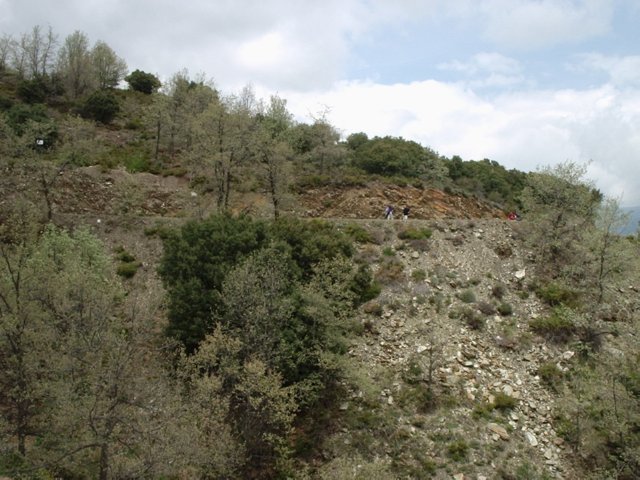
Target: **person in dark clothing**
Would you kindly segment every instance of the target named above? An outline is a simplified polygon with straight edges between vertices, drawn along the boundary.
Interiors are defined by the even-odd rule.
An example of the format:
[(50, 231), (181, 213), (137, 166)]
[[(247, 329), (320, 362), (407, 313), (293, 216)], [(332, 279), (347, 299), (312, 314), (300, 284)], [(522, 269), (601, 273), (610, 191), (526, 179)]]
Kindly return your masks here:
[(403, 209), (403, 220), (407, 220), (409, 215), (410, 209), (408, 206), (405, 206)]

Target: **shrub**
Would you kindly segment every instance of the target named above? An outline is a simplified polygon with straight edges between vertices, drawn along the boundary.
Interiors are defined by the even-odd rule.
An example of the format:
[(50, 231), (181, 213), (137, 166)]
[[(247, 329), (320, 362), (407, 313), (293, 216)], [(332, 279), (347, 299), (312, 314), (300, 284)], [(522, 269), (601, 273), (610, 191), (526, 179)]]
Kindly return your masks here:
[(345, 227), (345, 233), (355, 241), (362, 244), (367, 243), (375, 243), (374, 237), (368, 230), (361, 226), (357, 224), (350, 224)]
[(350, 284), (350, 290), (354, 292), (356, 296), (356, 304), (361, 304), (375, 298), (380, 294), (381, 288), (377, 282), (374, 282), (368, 264), (360, 264)]
[(461, 439), (450, 443), (447, 447), (447, 453), (450, 458), (455, 461), (461, 461), (465, 459), (469, 450), (469, 446), (465, 440)]
[(501, 283), (494, 285), (492, 289), (492, 296), (498, 299), (502, 299), (507, 292), (507, 289), (505, 285)]
[(426, 274), (425, 270), (421, 269), (417, 269), (412, 271), (411, 276), (412, 279), (417, 282), (423, 281), (425, 280), (427, 275)]
[(508, 316), (513, 314), (513, 308), (511, 304), (505, 303), (501, 303), (497, 308), (498, 313), (503, 316)]
[(494, 315), (496, 312), (496, 308), (490, 303), (482, 301), (483, 302), (478, 302), (476, 305), (477, 308), (482, 314), (487, 315)]
[(417, 228), (407, 228), (398, 232), (398, 238), (405, 240), (418, 240), (429, 239), (432, 235), (432, 231), (427, 228), (415, 229)]
[(396, 255), (395, 251), (392, 247), (388, 246), (386, 247), (384, 247), (383, 252), (382, 250), (383, 255), (390, 257), (394, 256)]
[(44, 78), (40, 77), (29, 80), (24, 80), (19, 83), (17, 89), (17, 95), (26, 103), (33, 104), (44, 103), (49, 92)]
[(150, 170), (150, 165), (148, 160), (143, 154), (139, 153), (129, 157), (125, 161), (125, 166), (128, 172), (133, 173), (146, 172)]
[(517, 403), (517, 399), (509, 395), (502, 392), (498, 392), (494, 395), (494, 399), (492, 405), (493, 409), (504, 411), (506, 410), (510, 410), (516, 407)]
[(551, 306), (565, 305), (569, 307), (574, 307), (577, 305), (578, 297), (578, 292), (556, 282), (552, 282), (545, 286), (539, 286), (535, 289), (535, 293), (544, 301)]
[(467, 326), (474, 330), (480, 330), (484, 329), (485, 321), (484, 317), (480, 316), (478, 312), (470, 308), (466, 307), (461, 310), (459, 315), (460, 319), (464, 321)]
[(477, 300), (475, 294), (472, 290), (468, 289), (461, 292), (458, 296), (458, 298), (464, 303), (473, 303)]
[(557, 391), (559, 385), (564, 378), (564, 374), (558, 367), (554, 362), (548, 362), (541, 365), (538, 370), (538, 374), (544, 384), (553, 390)]
[(115, 95), (111, 92), (107, 90), (98, 90), (89, 96), (82, 107), (81, 112), (83, 117), (93, 119), (104, 124), (110, 123), (120, 110), (120, 105)]
[(404, 267), (401, 262), (394, 259), (389, 260), (384, 262), (376, 273), (375, 277), (376, 281), (383, 285), (387, 285), (401, 281), (404, 277), (403, 271)]
[(120, 276), (127, 279), (132, 278), (137, 272), (141, 265), (141, 263), (137, 261), (130, 262), (126, 262), (119, 264), (115, 272)]
[(536, 333), (551, 341), (561, 343), (568, 341), (576, 332), (576, 326), (573, 320), (573, 311), (565, 307), (556, 307), (550, 316), (532, 320), (529, 325), (531, 329)]

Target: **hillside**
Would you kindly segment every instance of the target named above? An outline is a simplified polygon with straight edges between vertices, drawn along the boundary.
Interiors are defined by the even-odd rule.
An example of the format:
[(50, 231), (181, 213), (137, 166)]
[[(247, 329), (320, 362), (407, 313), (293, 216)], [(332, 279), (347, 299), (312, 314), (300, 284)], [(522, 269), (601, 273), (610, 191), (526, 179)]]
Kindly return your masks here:
[[(330, 217), (343, 226), (352, 221), (373, 234), (377, 243), (361, 245), (359, 255), (369, 261), (378, 274), (392, 258), (402, 270), (386, 283), (379, 298), (361, 308), (362, 335), (348, 351), (354, 365), (365, 367), (349, 387), (350, 395), (340, 406), (328, 428), (335, 431), (320, 449), (326, 472), (342, 459), (375, 456), (390, 471), (404, 472), (401, 478), (496, 478), (496, 472), (515, 472), (520, 466), (566, 479), (579, 478), (571, 469), (571, 456), (550, 424), (555, 398), (542, 384), (537, 369), (549, 361), (566, 369), (575, 353), (563, 348), (554, 349), (531, 337), (527, 324), (545, 309), (534, 296), (521, 299), (526, 283), (527, 252), (522, 249), (518, 224), (498, 218), (502, 213), (473, 199), (449, 196), (440, 191), (373, 185), (369, 188), (309, 191), (301, 196), (299, 205), (302, 215)], [(155, 270), (162, 249), (159, 240), (145, 235), (143, 230), (159, 223), (179, 221), (208, 205), (209, 199), (191, 195), (186, 180), (143, 173), (131, 174), (118, 170), (104, 173), (94, 167), (63, 172), (55, 190), (54, 213), (59, 222), (69, 225), (87, 224), (114, 249), (121, 245), (145, 265), (129, 288), (144, 290), (151, 283), (159, 285)], [(513, 306), (513, 315), (503, 316), (494, 311), (481, 320), (485, 328), (472, 329), (458, 318), (450, 318), (453, 311), (495, 301), (495, 285), (504, 286), (502, 302)], [(416, 370), (423, 371), (430, 358), (433, 369), (434, 405), (426, 409), (417, 393)], [(411, 219), (407, 222), (379, 220), (381, 207), (388, 203), (412, 205)], [(473, 412), (483, 405), (489, 405), (502, 393), (516, 399), (515, 407), (503, 413), (489, 412), (476, 419)], [(404, 242), (396, 235), (406, 227), (429, 228), (434, 234), (427, 244)], [(267, 203), (256, 195), (245, 197), (243, 209), (254, 211)], [(449, 450), (457, 445), (462, 449), (459, 458), (452, 459)], [(459, 299), (464, 291), (473, 291), (473, 301)]]
[[(353, 364), (352, 376), (345, 384), (347, 395), (324, 426), (328, 437), (311, 448), (312, 461), (328, 479), (333, 471), (355, 461), (353, 468), (384, 472), (380, 478), (488, 479), (493, 478), (582, 478), (575, 456), (552, 425), (557, 398), (539, 374), (545, 365), (555, 365), (562, 373), (571, 370), (577, 352), (569, 345), (553, 345), (532, 334), (528, 321), (544, 316), (549, 310), (529, 289), (530, 253), (523, 244), (522, 223), (505, 220), (501, 212), (476, 200), (435, 190), (373, 183), (368, 187), (310, 190), (290, 200), (291, 212), (300, 216), (329, 218), (341, 228), (357, 228), (368, 232), (372, 240), (359, 246), (358, 256), (368, 262), (383, 287), (379, 297), (361, 307), (358, 319), (363, 331), (350, 347), (349, 356)], [(133, 293), (161, 287), (155, 270), (162, 252), (161, 241), (147, 232), (157, 225), (176, 225), (189, 217), (205, 215), (213, 210), (211, 197), (193, 194), (186, 179), (89, 167), (60, 172), (52, 192), (54, 221), (72, 227), (87, 223), (113, 250), (121, 246), (141, 261), (143, 267), (127, 287)], [(268, 201), (256, 192), (234, 196), (231, 210), (269, 216)], [(38, 188), (26, 177), (3, 177), (4, 202), (10, 202), (15, 194)], [(410, 221), (380, 219), (382, 208), (388, 204), (412, 206)], [(427, 240), (401, 240), (403, 231), (427, 229), (433, 234)], [(637, 289), (622, 290), (628, 304), (633, 305)]]

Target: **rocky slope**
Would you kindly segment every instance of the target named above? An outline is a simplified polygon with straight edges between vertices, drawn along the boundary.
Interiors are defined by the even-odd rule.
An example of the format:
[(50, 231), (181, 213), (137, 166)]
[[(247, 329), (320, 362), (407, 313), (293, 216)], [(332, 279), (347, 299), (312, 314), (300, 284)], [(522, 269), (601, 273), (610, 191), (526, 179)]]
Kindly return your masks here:
[[(366, 365), (373, 388), (369, 395), (377, 395), (378, 405), (373, 407), (364, 399), (367, 394), (355, 388), (350, 401), (341, 406), (345, 412), (366, 408), (381, 409), (380, 417), (391, 417), (396, 424), (378, 452), (392, 465), (397, 454), (391, 444), (398, 433), (405, 436), (406, 452), (412, 444), (421, 446), (414, 454), (427, 455), (430, 475), (414, 478), (539, 478), (508, 476), (531, 469), (558, 478), (578, 478), (571, 468), (570, 453), (551, 424), (555, 396), (543, 384), (538, 373), (540, 366), (551, 362), (562, 369), (568, 368), (575, 352), (551, 347), (531, 336), (527, 321), (542, 314), (545, 309), (533, 295), (527, 293), (527, 253), (520, 240), (519, 223), (500, 220), (477, 220), (363, 222), (363, 227), (386, 234), (380, 245), (363, 247), (363, 253), (372, 259), (374, 267), (379, 273), (388, 262), (397, 262), (403, 267), (400, 275), (385, 286), (379, 298), (364, 307), (361, 319), (368, 333), (349, 352), (359, 365)], [(428, 383), (431, 369), (434, 406), (424, 413), (420, 403), (407, 402), (416, 386)], [(433, 230), (432, 238), (414, 248), (396, 235), (405, 228), (426, 228)], [(351, 444), (358, 432), (346, 427), (338, 435), (344, 443)], [(465, 455), (452, 455), (451, 449), (461, 444)], [(511, 306), (512, 314), (504, 307), (502, 315), (495, 310), (498, 304)], [(512, 408), (491, 406), (507, 399)], [(465, 322), (465, 312), (477, 322)]]

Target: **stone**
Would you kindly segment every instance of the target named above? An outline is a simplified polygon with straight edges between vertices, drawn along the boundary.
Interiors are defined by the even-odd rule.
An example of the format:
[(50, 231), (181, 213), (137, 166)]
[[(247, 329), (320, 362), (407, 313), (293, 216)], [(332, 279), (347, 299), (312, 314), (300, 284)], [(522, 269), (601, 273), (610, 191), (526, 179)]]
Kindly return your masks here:
[(521, 280), (525, 278), (526, 274), (526, 269), (522, 269), (515, 272), (514, 275), (517, 278), (515, 279)]
[(489, 423), (488, 425), (488, 429), (492, 432), (498, 435), (501, 439), (506, 441), (510, 439), (510, 436), (504, 427), (494, 423)]
[(420, 255), (418, 252), (414, 251), (415, 252), (412, 252), (411, 256), (413, 259), (417, 259), (421, 256)]
[(456, 480), (463, 480), (465, 479), (465, 475), (463, 473), (460, 473), (453, 475), (453, 479)]
[(345, 402), (340, 405), (339, 410), (344, 411), (348, 410), (349, 407), (349, 403), (347, 402)]
[(531, 446), (534, 447), (538, 446), (538, 442), (536, 437), (532, 432), (528, 431), (525, 432), (525, 437)]
[(423, 345), (418, 345), (420, 346), (417, 346), (416, 350), (418, 354), (422, 353), (428, 349), (427, 347)]

